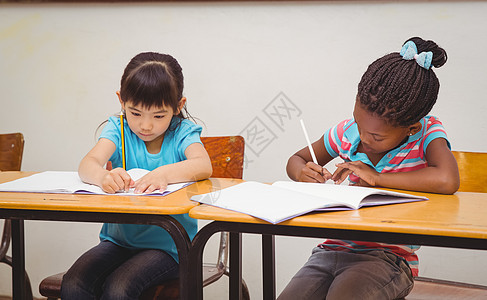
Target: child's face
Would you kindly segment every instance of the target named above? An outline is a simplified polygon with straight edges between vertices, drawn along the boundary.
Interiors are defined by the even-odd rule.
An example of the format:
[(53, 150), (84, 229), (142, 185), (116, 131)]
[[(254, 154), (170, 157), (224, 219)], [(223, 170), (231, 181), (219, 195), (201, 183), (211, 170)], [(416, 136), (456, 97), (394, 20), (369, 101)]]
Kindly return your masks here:
[(359, 131), (361, 143), (361, 150), (367, 154), (383, 154), (400, 145), (411, 132), (411, 128), (407, 127), (400, 127), (392, 126), (383, 119), (366, 110), (364, 106), (358, 101), (356, 101), (353, 115)]
[(135, 106), (130, 102), (126, 102), (121, 105), (125, 111), (127, 121), (130, 128), (139, 138), (145, 142), (151, 142), (160, 138), (162, 138), (169, 126), (172, 118), (175, 112), (171, 107), (164, 106), (162, 107), (153, 107), (149, 109), (140, 105)]

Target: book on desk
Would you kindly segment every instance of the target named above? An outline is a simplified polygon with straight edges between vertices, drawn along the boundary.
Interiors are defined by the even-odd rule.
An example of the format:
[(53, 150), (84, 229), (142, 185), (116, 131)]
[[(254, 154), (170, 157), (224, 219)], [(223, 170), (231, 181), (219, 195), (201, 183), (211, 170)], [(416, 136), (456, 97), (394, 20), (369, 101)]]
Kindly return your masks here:
[[(77, 172), (71, 171), (46, 171), (12, 181), (0, 184), (0, 192), (22, 192), (45, 193), (82, 194), (94, 194), (109, 195), (98, 186), (82, 182)], [(151, 193), (139, 194), (141, 193), (135, 193), (133, 188), (126, 192), (117, 192), (116, 195), (125, 196), (137, 195), (152, 196), (163, 196), (182, 188), (194, 182), (182, 182), (184, 183), (169, 184), (164, 191), (157, 190)], [(135, 168), (127, 171), (131, 178), (135, 181), (142, 177), (150, 171)]]
[(274, 224), (314, 211), (330, 211), (359, 209), (363, 207), (410, 202), (427, 200), (429, 198), (402, 193), (372, 188), (331, 184), (309, 183), (286, 181), (278, 181), (271, 185), (250, 181), (210, 193), (193, 196), (191, 200), (247, 214), (264, 220)]

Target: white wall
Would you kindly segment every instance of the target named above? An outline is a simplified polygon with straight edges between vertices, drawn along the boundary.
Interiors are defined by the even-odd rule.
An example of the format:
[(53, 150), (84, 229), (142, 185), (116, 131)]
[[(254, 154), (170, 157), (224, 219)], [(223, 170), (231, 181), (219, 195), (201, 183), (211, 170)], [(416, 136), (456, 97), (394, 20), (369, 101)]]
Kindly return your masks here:
[[(228, 135), (241, 133), (258, 156), (248, 148), (245, 179), (269, 182), (287, 178), (284, 168), (287, 158), (305, 143), (296, 116), (305, 118), (312, 139), (316, 139), (330, 126), (351, 115), (357, 84), (367, 65), (380, 56), (399, 49), (405, 39), (416, 35), (435, 40), (448, 51), (449, 63), (436, 71), (442, 85), (438, 102), (433, 111), (443, 121), (455, 150), (486, 151), (487, 109), (485, 88), (487, 63), (484, 52), (487, 47), (487, 1), (466, 2), (317, 2), (250, 2), (111, 4), (0, 4), (0, 132), (23, 132), (26, 142), (22, 170), (75, 170), (81, 158), (94, 145), (94, 132), (99, 123), (120, 108), (115, 94), (124, 67), (131, 57), (142, 51), (158, 51), (173, 54), (183, 66), (189, 111), (205, 123), (204, 135)], [(80, 254), (97, 242), (99, 224), (58, 223), (27, 221), (26, 226), (26, 264), (35, 292), (41, 278), (67, 269)], [(487, 254), (482, 252), (425, 247), (419, 251), (422, 275), (482, 284), (487, 284), (484, 267), (487, 262)], [(279, 292), (307, 258), (312, 248), (321, 239), (277, 238), (277, 287)], [(246, 235), (244, 239), (244, 277), (250, 287), (253, 299), (261, 299), (260, 240), (258, 236)], [(282, 100), (296, 109), (278, 127), (266, 114)], [(205, 289), (208, 299), (225, 299), (226, 279)], [(0, 265), (0, 294), (10, 294), (10, 269)], [(261, 129), (266, 126), (266, 148), (247, 135), (253, 129)], [(211, 260), (216, 256), (215, 239), (207, 252)]]

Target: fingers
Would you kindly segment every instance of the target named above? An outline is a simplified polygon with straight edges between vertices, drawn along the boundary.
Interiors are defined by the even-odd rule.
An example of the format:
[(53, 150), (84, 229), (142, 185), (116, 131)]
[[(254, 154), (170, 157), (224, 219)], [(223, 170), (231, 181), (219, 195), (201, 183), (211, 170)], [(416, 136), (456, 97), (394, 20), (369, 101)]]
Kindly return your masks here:
[(138, 181), (136, 181), (134, 187), (134, 192), (139, 194), (142, 193), (146, 192), (146, 191), (151, 185), (147, 183)]
[(128, 173), (124, 173), (126, 174), (122, 177), (124, 184), (124, 191), (127, 192), (128, 192), (131, 187), (131, 186), (133, 183), (134, 182)]
[(322, 170), (323, 177), (325, 180), (326, 181), (332, 179), (332, 175), (327, 169), (323, 167)]
[(114, 182), (110, 184), (106, 184), (102, 185), (102, 190), (107, 193), (111, 194), (116, 193), (116, 192), (118, 189), (117, 185)]
[(114, 176), (120, 189), (119, 190), (126, 192), (129, 190), (130, 186), (133, 181), (129, 174), (125, 170), (121, 168), (118, 168), (113, 171), (115, 175)]
[(312, 182), (323, 183), (330, 179), (334, 181), (336, 184), (340, 184), (346, 180), (350, 174), (352, 174), (358, 167), (352, 162), (348, 162), (336, 164), (337, 168), (333, 174), (329, 172), (326, 168), (320, 166), (312, 162), (307, 162), (305, 166), (301, 171), (301, 174), (298, 181), (308, 182)]
[(353, 171), (347, 168), (342, 167), (338, 166), (342, 164), (337, 164), (337, 168), (333, 174), (331, 178), (336, 184), (341, 184)]
[(120, 190), (120, 186), (116, 183), (116, 181), (111, 178), (109, 178), (104, 180), (101, 187), (104, 192), (112, 194), (115, 193)]
[(327, 169), (322, 167), (318, 165), (313, 162), (308, 162), (305, 166), (301, 171), (301, 175), (299, 179), (299, 181), (308, 182), (312, 182), (323, 183), (330, 179), (332, 175), (331, 174)]
[(138, 181), (134, 183), (135, 193), (151, 193), (157, 190), (163, 191), (167, 189), (167, 184), (163, 183), (158, 184), (154, 183), (151, 183), (138, 180), (140, 181)]
[(341, 183), (345, 178), (353, 173), (357, 177), (360, 179), (359, 185), (364, 186), (376, 186), (378, 179), (379, 173), (372, 168), (368, 165), (360, 161), (355, 161), (353, 162), (347, 162), (336, 164), (337, 168), (333, 178), (337, 183)]
[(125, 186), (124, 180), (123, 179), (120, 175), (116, 174), (114, 174), (112, 178), (115, 184), (114, 185), (114, 189), (116, 189), (116, 191), (126, 191)]
[(130, 186), (133, 181), (129, 174), (123, 169), (118, 168), (108, 172), (104, 178), (102, 184), (102, 188), (105, 192), (110, 193), (115, 193), (119, 191), (125, 191), (125, 192), (129, 190)]
[(135, 193), (151, 193), (157, 190), (164, 191), (167, 189), (168, 181), (164, 173), (159, 171), (159, 173), (157, 169), (148, 173), (141, 178), (134, 182), (132, 181), (131, 185), (134, 189)]
[(318, 165), (313, 162), (307, 162), (305, 166), (307, 168), (311, 170), (321, 174), (322, 170), (322, 167)]

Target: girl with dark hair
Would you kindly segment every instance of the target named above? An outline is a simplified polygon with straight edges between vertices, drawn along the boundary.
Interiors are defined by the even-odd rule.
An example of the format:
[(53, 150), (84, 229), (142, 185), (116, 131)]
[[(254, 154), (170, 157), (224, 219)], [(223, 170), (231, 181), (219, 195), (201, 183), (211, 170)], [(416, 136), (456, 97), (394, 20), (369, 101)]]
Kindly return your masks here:
[[(126, 67), (122, 77), (120, 89), (117, 93), (124, 117), (110, 117), (97, 143), (81, 161), (78, 172), (83, 181), (100, 186), (107, 194), (134, 188), (136, 193), (149, 193), (155, 190), (163, 190), (171, 183), (201, 180), (209, 177), (212, 171), (211, 162), (200, 138), (202, 128), (186, 118), (187, 114), (185, 107), (186, 99), (183, 95), (183, 78), (182, 69), (176, 59), (169, 55), (149, 52), (136, 55)], [(104, 224), (101, 230), (99, 244), (82, 255), (64, 275), (61, 289), (62, 299), (138, 299), (142, 292), (147, 288), (178, 277), (179, 272), (176, 246), (168, 232), (158, 226), (149, 225), (115, 224)], [(197, 230), (196, 221), (185, 214), (171, 216), (181, 223), (192, 240)], [(134, 168), (145, 169), (151, 171), (135, 182), (126, 171)], [(113, 169), (109, 171), (103, 167), (110, 161)]]
[[(431, 67), (441, 67), (447, 60), (446, 52), (434, 42), (415, 37), (406, 41), (400, 52), (391, 53), (375, 61), (370, 65), (360, 81), (352, 119), (343, 121), (329, 130), (317, 141), (312, 144), (319, 164), (314, 164), (309, 150), (306, 146), (289, 158), (286, 171), (292, 180), (323, 183), (330, 179), (339, 184), (348, 178), (352, 185), (371, 186), (449, 194), (455, 193), (459, 186), (459, 175), (456, 161), (450, 150), (450, 145), (442, 124), (436, 117), (428, 115), (438, 96), (439, 82)], [(316, 247), (308, 261), (298, 272), (279, 296), (278, 300), (297, 299), (360, 299), (387, 300), (405, 297), (413, 287), (413, 277), (418, 275), (418, 258), (415, 252), (419, 247), (414, 245), (393, 245), (384, 243), (328, 239)], [(323, 166), (337, 156), (343, 159), (344, 163), (338, 163), (336, 171), (332, 174)]]

